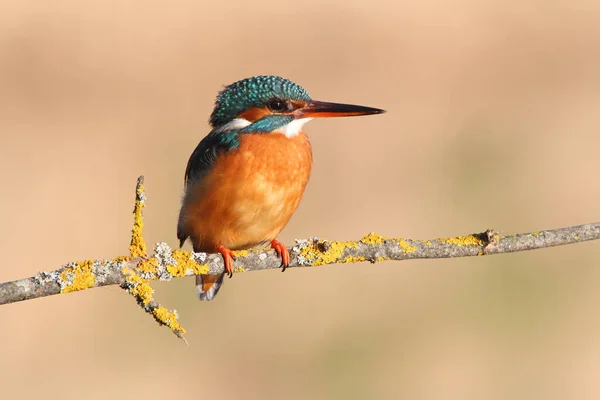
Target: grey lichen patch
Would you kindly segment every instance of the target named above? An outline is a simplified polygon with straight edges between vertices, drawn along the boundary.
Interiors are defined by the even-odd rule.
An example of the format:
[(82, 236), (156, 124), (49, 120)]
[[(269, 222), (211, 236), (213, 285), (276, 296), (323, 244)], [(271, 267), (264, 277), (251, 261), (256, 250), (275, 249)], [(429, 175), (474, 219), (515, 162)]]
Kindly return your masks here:
[(43, 271), (41, 271), (33, 277), (34, 282), (39, 285), (44, 285), (48, 283), (58, 282), (58, 281), (60, 277), (59, 273), (56, 271), (49, 272)]
[(141, 203), (144, 203), (147, 199), (147, 197), (144, 191), (138, 191), (138, 198)]
[(158, 263), (157, 269), (157, 273), (159, 280), (164, 281), (168, 281), (172, 279), (172, 275), (167, 271), (167, 265), (177, 266), (178, 265), (177, 261), (173, 258), (172, 253), (172, 249), (164, 242), (156, 243), (154, 250), (155, 252), (155, 257)]
[(203, 252), (199, 252), (197, 253), (193, 252), (192, 255), (192, 260), (198, 264), (202, 264), (206, 261), (207, 257), (207, 254)]
[(115, 268), (111, 265), (110, 261), (105, 259), (106, 260), (95, 260), (92, 265), (92, 269), (96, 277), (96, 282), (99, 284), (105, 283), (111, 271), (111, 270)]
[(296, 245), (292, 247), (292, 253), (295, 253), (297, 262), (299, 265), (304, 266), (309, 264), (307, 259), (306, 258), (306, 257), (301, 254), (300, 254), (302, 249), (306, 248), (309, 244), (309, 240), (303, 239), (295, 239)]
[(310, 262), (309, 261), (306, 257), (302, 255), (298, 255), (296, 258), (298, 265), (303, 266), (310, 266)]

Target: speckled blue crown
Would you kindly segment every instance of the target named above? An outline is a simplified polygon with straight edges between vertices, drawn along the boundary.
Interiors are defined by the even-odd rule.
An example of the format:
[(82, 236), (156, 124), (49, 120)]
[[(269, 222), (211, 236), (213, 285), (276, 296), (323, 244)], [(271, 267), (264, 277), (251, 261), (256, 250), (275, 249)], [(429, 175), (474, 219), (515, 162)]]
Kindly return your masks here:
[(264, 107), (271, 99), (278, 98), (289, 100), (299, 100), (310, 102), (311, 98), (303, 88), (291, 81), (281, 77), (275, 76), (256, 76), (238, 81), (226, 87), (217, 97), (214, 109), (209, 121), (214, 128), (229, 122), (235, 118), (242, 112), (253, 107)]

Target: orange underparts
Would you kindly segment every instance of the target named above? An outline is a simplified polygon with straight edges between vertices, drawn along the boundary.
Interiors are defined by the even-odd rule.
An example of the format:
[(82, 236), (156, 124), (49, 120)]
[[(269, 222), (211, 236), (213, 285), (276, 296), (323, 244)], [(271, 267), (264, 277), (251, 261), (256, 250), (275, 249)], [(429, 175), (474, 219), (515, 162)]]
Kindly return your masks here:
[(280, 242), (275, 239), (271, 241), (271, 246), (278, 254), (282, 259), (282, 271), (283, 273), (288, 266), (289, 266), (290, 260), (290, 256), (288, 251), (286, 247)]
[(217, 246), (217, 250), (223, 257), (225, 267), (225, 271), (227, 274), (229, 278), (231, 278), (233, 274), (233, 270), (232, 263), (234, 259), (234, 257), (233, 252), (229, 249), (228, 249), (221, 245)]

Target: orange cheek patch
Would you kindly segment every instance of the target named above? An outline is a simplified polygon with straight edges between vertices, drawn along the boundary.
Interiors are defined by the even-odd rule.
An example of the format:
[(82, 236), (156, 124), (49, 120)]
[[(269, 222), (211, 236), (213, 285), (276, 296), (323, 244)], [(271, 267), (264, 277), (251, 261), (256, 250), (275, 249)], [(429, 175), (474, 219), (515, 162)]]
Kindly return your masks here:
[(308, 104), (307, 102), (299, 100), (291, 100), (291, 102), (293, 109), (299, 109), (307, 106)]
[(251, 122), (255, 122), (259, 120), (268, 115), (272, 115), (272, 112), (265, 107), (260, 107), (262, 108), (251, 108), (241, 113), (236, 117), (240, 118), (243, 118)]

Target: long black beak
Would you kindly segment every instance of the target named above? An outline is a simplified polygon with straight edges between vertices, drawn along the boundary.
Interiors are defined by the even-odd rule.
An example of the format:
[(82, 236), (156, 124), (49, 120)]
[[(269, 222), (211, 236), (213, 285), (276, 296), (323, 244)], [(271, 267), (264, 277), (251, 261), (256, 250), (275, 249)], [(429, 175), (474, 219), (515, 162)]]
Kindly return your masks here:
[(385, 113), (386, 111), (381, 109), (355, 105), (317, 101), (313, 101), (307, 105), (295, 111), (298, 118), (326, 118), (337, 117), (356, 116)]

